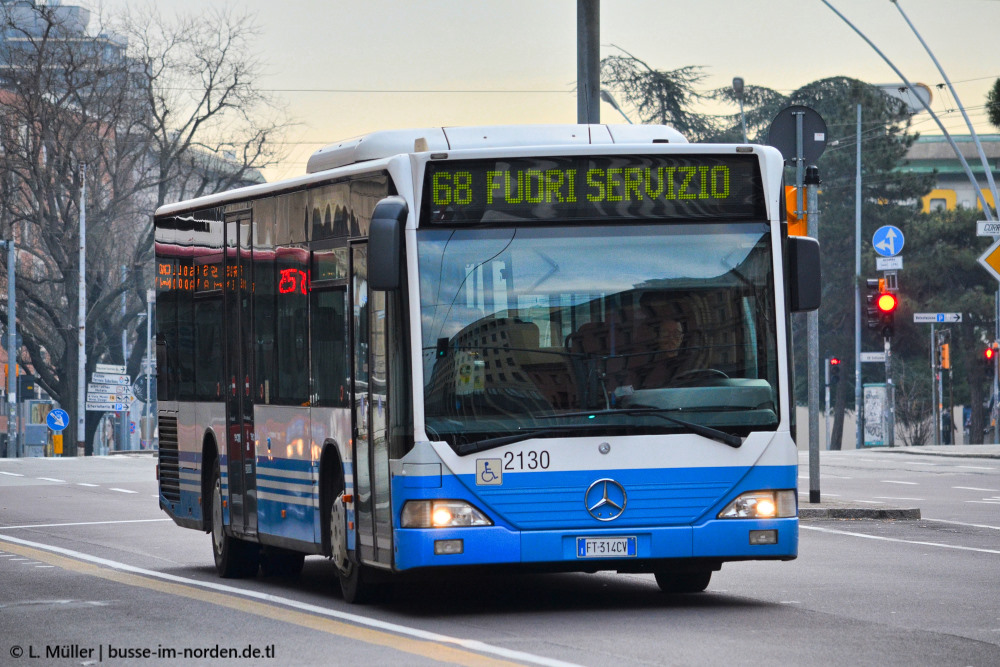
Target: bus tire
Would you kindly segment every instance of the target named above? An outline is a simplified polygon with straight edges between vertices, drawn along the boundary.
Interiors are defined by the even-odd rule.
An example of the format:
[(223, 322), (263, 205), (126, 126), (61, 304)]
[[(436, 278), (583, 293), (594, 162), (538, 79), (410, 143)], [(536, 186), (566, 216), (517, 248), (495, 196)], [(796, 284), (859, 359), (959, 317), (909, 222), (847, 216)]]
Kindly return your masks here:
[(261, 548), (259, 558), (261, 575), (267, 577), (293, 578), (298, 576), (303, 569), (305, 555), (306, 554), (276, 547), (265, 546)]
[(679, 573), (673, 572), (655, 572), (655, 578), (661, 592), (669, 594), (680, 593), (696, 593), (703, 592), (709, 584), (713, 572), (709, 571)]
[(259, 548), (256, 544), (228, 536), (225, 531), (222, 512), (221, 475), (219, 461), (216, 457), (214, 466), (211, 505), (212, 528), (211, 533), (214, 560), (219, 575), (224, 578), (246, 578), (256, 575), (259, 565)]
[(329, 526), (331, 556), (337, 571), (340, 588), (344, 601), (353, 604), (364, 604), (374, 597), (374, 585), (365, 580), (365, 567), (350, 557), (347, 545), (347, 515), (343, 500), (343, 496), (346, 489), (342, 466), (338, 466), (333, 475), (333, 482), (330, 495), (331, 503), (329, 510), (330, 521)]

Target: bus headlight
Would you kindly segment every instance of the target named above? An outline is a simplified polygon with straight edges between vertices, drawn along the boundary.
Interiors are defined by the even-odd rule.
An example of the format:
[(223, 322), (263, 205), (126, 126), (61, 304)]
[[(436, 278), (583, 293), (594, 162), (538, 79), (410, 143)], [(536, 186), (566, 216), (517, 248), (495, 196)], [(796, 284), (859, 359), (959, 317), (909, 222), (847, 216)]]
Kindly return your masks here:
[(743, 493), (726, 506), (724, 510), (717, 517), (721, 519), (740, 518), (747, 518), (754, 519), (795, 517), (797, 513), (796, 498), (795, 490), (766, 491), (758, 491)]
[(414, 500), (406, 502), (401, 513), (401, 528), (435, 528), (481, 526), (490, 526), (494, 523), (479, 510), (467, 502), (458, 500)]

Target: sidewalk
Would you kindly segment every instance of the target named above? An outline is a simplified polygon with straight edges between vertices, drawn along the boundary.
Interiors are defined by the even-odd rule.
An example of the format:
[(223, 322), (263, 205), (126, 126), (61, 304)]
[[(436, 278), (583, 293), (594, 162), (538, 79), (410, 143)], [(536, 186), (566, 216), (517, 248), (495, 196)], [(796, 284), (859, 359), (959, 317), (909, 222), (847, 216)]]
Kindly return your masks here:
[[(847, 450), (850, 451), (863, 451), (885, 453), (894, 453), (950, 457), (1000, 459), (1000, 445), (992, 444), (982, 445), (941, 445), (902, 447), (870, 447), (863, 450)], [(828, 452), (820, 452), (821, 461), (822, 455)]]
[[(875, 506), (866, 504), (835, 499), (824, 499), (821, 492), (821, 503), (808, 503), (808, 488), (800, 490), (799, 517), (804, 520), (815, 519), (864, 519), (887, 520), (917, 520), (921, 518), (920, 509), (913, 507), (895, 507), (884, 505)], [(841, 457), (849, 457), (854, 453), (884, 453), (942, 457), (1000, 459), (1000, 445), (988, 444), (986, 445), (949, 445), (901, 447), (874, 447), (837, 451), (824, 450), (820, 452), (820, 461), (824, 456), (832, 454)]]

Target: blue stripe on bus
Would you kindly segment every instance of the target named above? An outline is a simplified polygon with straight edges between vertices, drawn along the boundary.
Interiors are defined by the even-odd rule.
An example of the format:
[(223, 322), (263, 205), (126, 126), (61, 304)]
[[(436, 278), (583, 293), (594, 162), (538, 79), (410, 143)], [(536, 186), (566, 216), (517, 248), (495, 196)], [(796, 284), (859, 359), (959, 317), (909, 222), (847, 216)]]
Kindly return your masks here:
[[(585, 560), (577, 558), (576, 541), (577, 537), (636, 536), (638, 558), (672, 558), (711, 557), (716, 558), (795, 557), (798, 544), (798, 518), (763, 520), (715, 519), (724, 506), (742, 492), (762, 489), (797, 488), (797, 466), (779, 466), (748, 468), (710, 468), (618, 470), (611, 474), (590, 470), (582, 480), (576, 472), (533, 473), (504, 473), (503, 483), (515, 495), (525, 491), (529, 499), (519, 501), (512, 512), (509, 503), (497, 503), (497, 487), (491, 487), (488, 498), (477, 498), (464, 483), (452, 476), (444, 476), (441, 489), (408, 488), (394, 480), (394, 509), (398, 514), (405, 500), (423, 498), (453, 498), (467, 500), (486, 512), (497, 525), (483, 528), (421, 529), (395, 529), (396, 567), (401, 570), (415, 567), (507, 563), (577, 562), (585, 570)], [(607, 476), (621, 482), (630, 496), (622, 518), (609, 522), (597, 521), (588, 512), (583, 498), (590, 483)], [(777, 545), (749, 545), (749, 530), (778, 529)], [(463, 554), (434, 555), (434, 542), (443, 539), (463, 539)], [(672, 497), (661, 488), (665, 484), (675, 484), (680, 500)], [(683, 479), (695, 487), (696, 494), (684, 493)], [(498, 514), (494, 505), (508, 512), (506, 518)], [(711, 497), (706, 497), (704, 485), (712, 487)], [(546, 499), (545, 486), (552, 489), (549, 503)], [(659, 490), (654, 494), (647, 493), (650, 484)], [(484, 487), (472, 487), (477, 493), (483, 494)], [(530, 501), (539, 503), (533, 510), (528, 507)], [(672, 511), (679, 502), (684, 511)], [(723, 489), (722, 480), (731, 482)]]

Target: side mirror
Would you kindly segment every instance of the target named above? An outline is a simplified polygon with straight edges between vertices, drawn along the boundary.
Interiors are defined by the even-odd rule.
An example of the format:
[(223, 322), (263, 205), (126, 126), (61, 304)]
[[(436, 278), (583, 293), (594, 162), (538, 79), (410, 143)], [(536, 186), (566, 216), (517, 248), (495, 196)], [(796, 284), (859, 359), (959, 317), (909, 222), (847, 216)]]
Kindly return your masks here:
[(804, 312), (819, 309), (821, 302), (821, 287), (820, 250), (818, 241), (814, 238), (802, 236), (790, 236), (787, 240), (785, 278), (788, 286), (789, 308), (790, 312)]
[(368, 281), (370, 289), (382, 291), (390, 291), (399, 289), (401, 281), (403, 231), (408, 213), (408, 208), (404, 199), (397, 196), (391, 196), (380, 201), (375, 207), (369, 230), (368, 257)]

